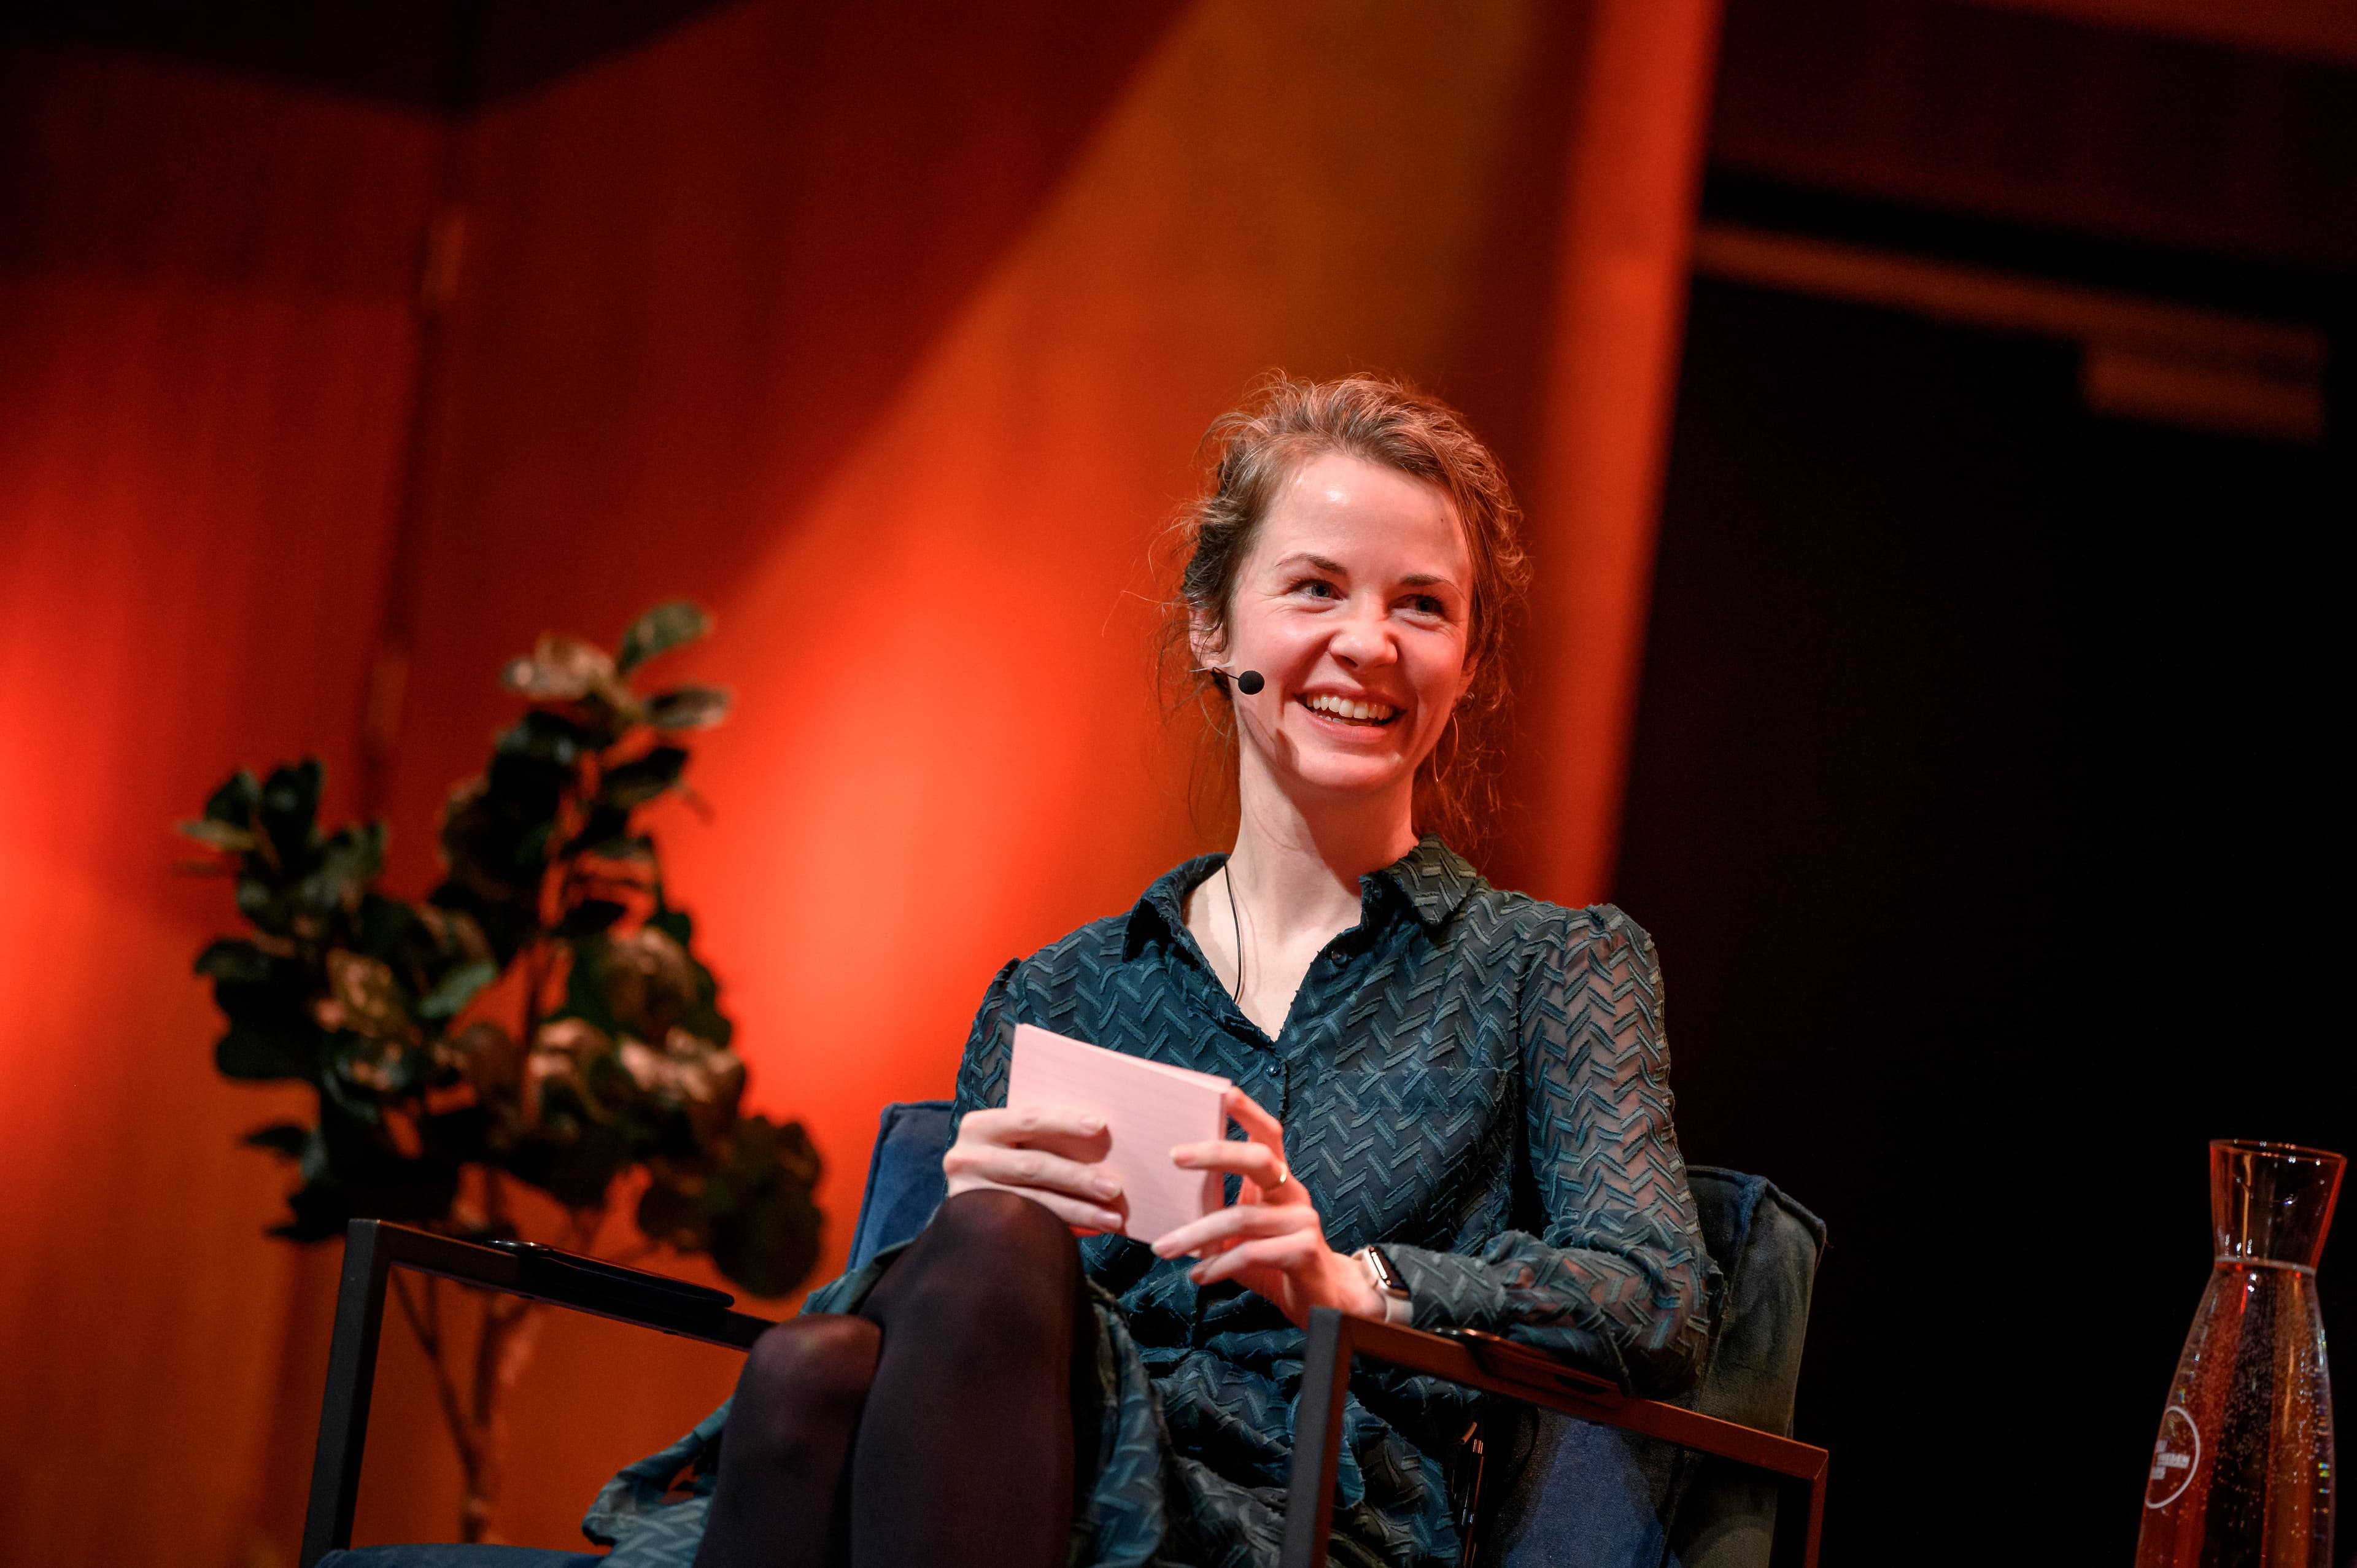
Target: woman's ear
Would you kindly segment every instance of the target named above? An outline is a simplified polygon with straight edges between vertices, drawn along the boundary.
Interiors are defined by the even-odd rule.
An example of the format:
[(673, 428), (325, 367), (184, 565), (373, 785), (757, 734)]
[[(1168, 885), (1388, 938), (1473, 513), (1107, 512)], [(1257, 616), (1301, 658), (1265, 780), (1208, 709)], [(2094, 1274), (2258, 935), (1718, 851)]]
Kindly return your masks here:
[(1198, 669), (1215, 665), (1225, 654), (1223, 629), (1213, 623), (1208, 612), (1196, 607), (1189, 612), (1189, 640), (1190, 659)]

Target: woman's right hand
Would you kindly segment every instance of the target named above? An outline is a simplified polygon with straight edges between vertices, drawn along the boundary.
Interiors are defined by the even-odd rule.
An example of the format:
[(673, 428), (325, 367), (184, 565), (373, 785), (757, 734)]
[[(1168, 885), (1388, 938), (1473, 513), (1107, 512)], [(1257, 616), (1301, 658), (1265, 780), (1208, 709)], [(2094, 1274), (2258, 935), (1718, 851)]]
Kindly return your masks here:
[(1090, 1112), (1031, 1107), (1019, 1111), (981, 1108), (968, 1112), (942, 1162), (949, 1196), (985, 1187), (1017, 1192), (1048, 1208), (1078, 1232), (1118, 1231), (1126, 1221), (1118, 1207), (1122, 1189), (1110, 1174), (1071, 1155), (1102, 1155), (1108, 1146), (1103, 1118)]

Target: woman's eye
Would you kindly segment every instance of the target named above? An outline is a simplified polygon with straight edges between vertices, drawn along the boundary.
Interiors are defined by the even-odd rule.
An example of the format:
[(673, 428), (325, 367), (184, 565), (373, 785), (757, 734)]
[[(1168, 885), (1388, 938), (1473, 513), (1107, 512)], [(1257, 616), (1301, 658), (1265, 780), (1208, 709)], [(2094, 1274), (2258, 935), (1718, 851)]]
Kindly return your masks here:
[(1415, 613), (1444, 618), (1447, 606), (1436, 596), (1427, 595), (1412, 596), (1407, 602), (1407, 607)]
[(1305, 593), (1316, 597), (1336, 598), (1340, 596), (1338, 591), (1330, 582), (1317, 578), (1304, 578), (1295, 583), (1288, 592), (1299, 594)]

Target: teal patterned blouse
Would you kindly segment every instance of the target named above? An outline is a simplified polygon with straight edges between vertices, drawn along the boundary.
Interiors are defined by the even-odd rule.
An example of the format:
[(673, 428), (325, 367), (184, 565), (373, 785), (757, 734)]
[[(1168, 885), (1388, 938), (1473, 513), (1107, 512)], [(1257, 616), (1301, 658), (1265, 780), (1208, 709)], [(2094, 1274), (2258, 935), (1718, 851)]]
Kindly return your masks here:
[[(1080, 1039), (1228, 1078), (1285, 1122), (1287, 1156), (1340, 1251), (1380, 1241), (1407, 1280), (1415, 1326), (1479, 1327), (1546, 1348), (1646, 1393), (1676, 1392), (1691, 1380), (1716, 1287), (1674, 1131), (1658, 963), (1648, 934), (1609, 905), (1577, 911), (1494, 888), (1437, 839), (1428, 838), (1395, 865), (1361, 878), (1361, 918), (1314, 961), (1275, 1040), (1248, 1019), (1222, 987), (1184, 924), (1183, 900), (1224, 858), (1193, 859), (1157, 880), (1126, 915), (1094, 922), (997, 973), (976, 1016), (957, 1079), (957, 1112), (1003, 1103), (1013, 1025), (1027, 1021)], [(1071, 1562), (1098, 1568), (1264, 1568), (1278, 1556), (1303, 1337), (1269, 1301), (1227, 1283), (1193, 1286), (1188, 1267), (1116, 1235), (1080, 1243), (1097, 1304), (1104, 1422)], [(1477, 1396), (1439, 1381), (1363, 1366), (1352, 1378), (1340, 1458), (1332, 1561), (1438, 1568), (1458, 1557), (1447, 1469)], [(680, 1443), (617, 1476), (584, 1521), (591, 1539), (616, 1544), (612, 1568), (688, 1568), (700, 1530), (725, 1405)], [(805, 1311), (850, 1310), (889, 1262), (890, 1253), (813, 1293)]]

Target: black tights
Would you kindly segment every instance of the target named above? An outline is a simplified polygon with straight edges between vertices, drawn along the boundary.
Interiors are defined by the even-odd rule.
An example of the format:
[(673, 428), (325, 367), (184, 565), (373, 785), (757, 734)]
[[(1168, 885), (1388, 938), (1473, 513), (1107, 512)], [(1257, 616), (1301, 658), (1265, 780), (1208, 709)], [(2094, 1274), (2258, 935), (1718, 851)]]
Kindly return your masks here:
[(1053, 1568), (1066, 1562), (1079, 1445), (1095, 1446), (1094, 1320), (1083, 1294), (1077, 1249), (1067, 1227), (1043, 1206), (1011, 1193), (980, 1190), (950, 1198), (853, 1315), (813, 1315), (787, 1321), (763, 1334), (748, 1353), (721, 1444), (717, 1484), (695, 1568)]

